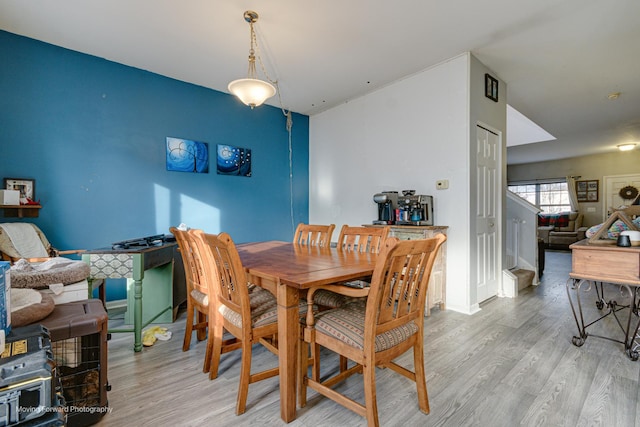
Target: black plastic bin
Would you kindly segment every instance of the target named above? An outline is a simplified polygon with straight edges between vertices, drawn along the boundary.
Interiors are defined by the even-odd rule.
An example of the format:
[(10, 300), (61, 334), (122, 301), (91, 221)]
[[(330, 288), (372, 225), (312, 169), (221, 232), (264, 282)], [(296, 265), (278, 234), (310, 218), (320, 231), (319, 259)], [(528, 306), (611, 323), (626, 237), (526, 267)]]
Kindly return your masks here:
[(107, 392), (110, 388), (107, 378), (107, 364), (108, 316), (101, 301), (96, 298), (56, 305), (54, 311), (41, 322), (49, 331), (51, 339), (51, 348), (62, 387), (67, 413), (67, 425), (71, 427), (87, 426), (97, 423), (108, 411)]

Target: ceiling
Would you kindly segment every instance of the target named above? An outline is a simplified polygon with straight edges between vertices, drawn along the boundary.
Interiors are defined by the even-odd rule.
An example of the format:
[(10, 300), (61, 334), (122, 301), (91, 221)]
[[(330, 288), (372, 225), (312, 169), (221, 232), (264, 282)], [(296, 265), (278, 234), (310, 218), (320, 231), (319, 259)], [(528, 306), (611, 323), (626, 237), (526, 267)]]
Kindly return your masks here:
[[(278, 80), (283, 107), (311, 116), (433, 66), (469, 50), (508, 85), (507, 100), (513, 108), (557, 139), (530, 144), (531, 123), (508, 119), (508, 165), (616, 151), (617, 144), (640, 141), (640, 1), (636, 0), (448, 0), (367, 0), (266, 0), (191, 0), (180, 2), (173, 0), (0, 0), (0, 29), (224, 92), (229, 81), (246, 76), (250, 26), (243, 19), (244, 10), (255, 10), (260, 16), (256, 29), (261, 56), (270, 79)], [(266, 103), (280, 106), (277, 95)], [(618, 99), (608, 100), (609, 93), (620, 92)]]

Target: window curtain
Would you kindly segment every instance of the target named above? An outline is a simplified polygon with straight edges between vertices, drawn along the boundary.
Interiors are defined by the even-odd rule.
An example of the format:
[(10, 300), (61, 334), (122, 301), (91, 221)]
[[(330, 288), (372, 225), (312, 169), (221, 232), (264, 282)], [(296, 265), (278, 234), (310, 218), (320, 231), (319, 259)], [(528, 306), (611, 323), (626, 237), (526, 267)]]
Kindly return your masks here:
[(576, 184), (576, 180), (574, 176), (567, 176), (566, 179), (568, 190), (570, 204), (571, 208), (571, 211), (576, 212), (579, 210), (578, 199), (577, 201)]

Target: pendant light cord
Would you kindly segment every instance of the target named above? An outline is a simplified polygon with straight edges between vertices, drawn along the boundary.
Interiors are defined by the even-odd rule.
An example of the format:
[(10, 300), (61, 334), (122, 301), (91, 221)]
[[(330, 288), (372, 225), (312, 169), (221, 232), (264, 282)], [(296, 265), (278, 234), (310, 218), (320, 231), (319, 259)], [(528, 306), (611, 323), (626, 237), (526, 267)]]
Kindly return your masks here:
[(275, 80), (270, 77), (261, 58), (259, 46), (257, 39), (256, 32), (254, 28), (253, 22), (250, 22), (251, 30), (251, 45), (252, 51), (255, 46), (255, 56), (257, 59), (261, 69), (267, 80), (276, 87), (276, 91), (280, 108), (283, 114), (286, 118), (286, 128), (288, 135), (289, 167), (289, 180), (290, 202), (290, 215), (292, 231), (292, 235), (295, 231), (294, 210), (293, 171), (293, 167), (292, 132), (293, 123), (291, 110), (285, 109), (282, 101), (281, 92), (277, 79)]

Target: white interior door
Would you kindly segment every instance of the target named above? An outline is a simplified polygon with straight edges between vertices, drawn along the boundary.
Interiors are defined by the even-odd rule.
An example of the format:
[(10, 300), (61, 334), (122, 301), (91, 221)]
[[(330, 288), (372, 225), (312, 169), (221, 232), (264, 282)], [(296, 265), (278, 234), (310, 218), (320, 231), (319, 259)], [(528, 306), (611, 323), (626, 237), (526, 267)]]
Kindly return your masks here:
[(632, 204), (633, 200), (624, 199), (618, 194), (623, 187), (632, 186), (640, 190), (640, 174), (634, 174), (631, 175), (603, 176), (603, 187), (604, 191), (603, 198), (603, 222), (610, 212), (612, 207), (618, 208), (622, 205), (627, 205)]
[(498, 225), (500, 220), (498, 208), (499, 187), (500, 183), (499, 177), (500, 147), (500, 136), (478, 125), (476, 129), (477, 136), (476, 179), (476, 261), (477, 297), (478, 303), (497, 295), (499, 287), (499, 264), (500, 260), (499, 245), (499, 229)]

